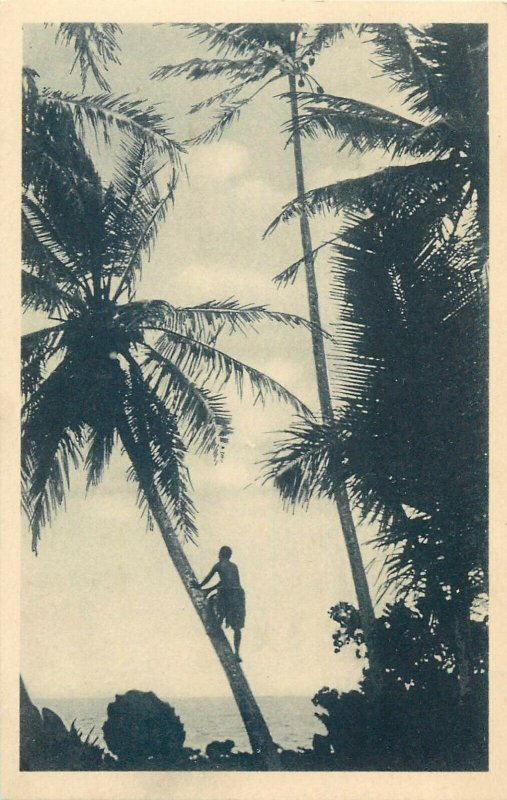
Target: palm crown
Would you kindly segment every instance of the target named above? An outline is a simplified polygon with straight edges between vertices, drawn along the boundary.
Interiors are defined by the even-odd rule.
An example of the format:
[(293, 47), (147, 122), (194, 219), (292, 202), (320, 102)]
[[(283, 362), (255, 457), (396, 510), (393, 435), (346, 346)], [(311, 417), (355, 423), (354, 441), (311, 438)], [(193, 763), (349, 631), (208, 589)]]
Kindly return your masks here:
[(33, 74), (28, 76), (25, 97), (25, 134), (23, 213), (23, 298), (25, 308), (45, 313), (57, 324), (23, 336), (22, 349), (24, 503), (31, 522), (34, 550), (42, 527), (64, 499), (71, 464), (77, 465), (84, 456), (89, 485), (98, 483), (118, 435), (127, 449), (136, 447), (178, 531), (190, 539), (197, 534), (184, 455), (190, 445), (219, 459), (231, 430), (231, 421), (219, 392), (224, 382), (233, 379), (239, 391), (249, 382), (257, 399), (272, 394), (290, 402), (299, 413), (307, 413), (303, 405), (277, 382), (216, 348), (216, 339), (221, 330), (242, 331), (266, 319), (292, 325), (306, 325), (299, 317), (270, 311), (260, 306), (240, 306), (236, 301), (210, 302), (191, 308), (177, 308), (165, 301), (135, 301), (136, 281), (154, 243), (156, 233), (172, 201), (178, 173), (180, 146), (168, 140), (163, 160), (155, 142), (131, 134), (123, 138), (122, 152), (111, 184), (106, 190), (76, 131), (71, 110), (38, 94)]
[(369, 176), (337, 182), (309, 191), (286, 206), (269, 230), (301, 213), (313, 214), (328, 210), (382, 211), (387, 197), (398, 198), (398, 212), (404, 222), (421, 204), (438, 210), (433, 224), (434, 234), (438, 237), (442, 220), (446, 218), (457, 224), (468, 208), (477, 216), (483, 245), (487, 230), (488, 196), (487, 172), (488, 144), (486, 35), (485, 25), (430, 25), (423, 30), (397, 25), (364, 26), (374, 44), (376, 62), (392, 81), (394, 86), (405, 95), (404, 104), (408, 112), (407, 117), (353, 99), (309, 92), (299, 94), (302, 110), (297, 125), (300, 135), (312, 138), (323, 135), (340, 140), (340, 150), (349, 147), (362, 152), (379, 147), (395, 157), (408, 159), (412, 162), (391, 166)]

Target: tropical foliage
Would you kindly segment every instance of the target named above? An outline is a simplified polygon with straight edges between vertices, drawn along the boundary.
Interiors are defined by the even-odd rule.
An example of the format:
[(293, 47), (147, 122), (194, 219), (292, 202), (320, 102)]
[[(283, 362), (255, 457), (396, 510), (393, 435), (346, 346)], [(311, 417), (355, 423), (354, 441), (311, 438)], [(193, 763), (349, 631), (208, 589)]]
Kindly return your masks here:
[[(454, 649), (470, 650), (469, 618), (472, 605), (486, 588), (487, 440), (485, 413), (487, 398), (487, 316), (485, 286), (487, 242), (487, 128), (484, 44), (485, 27), (448, 25), (420, 31), (380, 25), (372, 33), (382, 65), (405, 92), (408, 111), (424, 116), (425, 122), (416, 122), (343, 98), (307, 96), (298, 132), (303, 135), (326, 134), (362, 151), (381, 146), (396, 155), (416, 157), (415, 162), (389, 167), (371, 176), (339, 182), (313, 191), (287, 205), (278, 221), (326, 210), (345, 212), (345, 224), (331, 243), (331, 295), (336, 303), (334, 370), (334, 402), (338, 415), (334, 426), (304, 425), (294, 429), (273, 456), (269, 474), (288, 503), (307, 502), (313, 494), (332, 495), (334, 476), (339, 473), (351, 488), (355, 502), (379, 530), (375, 543), (385, 552), (385, 589), (399, 598), (416, 597), (428, 620), (436, 616)], [(277, 278), (284, 282), (297, 278), (298, 262)], [(466, 65), (457, 80), (457, 63)]]
[[(26, 335), (23, 339), (23, 390), (25, 394), (23, 456), (26, 501), (36, 547), (41, 528), (62, 502), (70, 463), (77, 463), (85, 446), (89, 484), (97, 484), (108, 461), (119, 427), (127, 424), (136, 437), (145, 437), (149, 445), (157, 488), (169, 507), (175, 527), (188, 539), (196, 536), (193, 507), (183, 458), (187, 446), (194, 446), (219, 458), (230, 432), (230, 417), (217, 390), (232, 377), (240, 391), (246, 381), (261, 400), (271, 393), (291, 402), (300, 413), (304, 407), (275, 381), (222, 352), (213, 343), (219, 329), (239, 330), (269, 319), (295, 326), (305, 324), (298, 317), (271, 312), (262, 307), (243, 307), (234, 301), (214, 302), (191, 308), (175, 308), (165, 301), (135, 302), (136, 283), (173, 198), (177, 177), (179, 145), (168, 141), (168, 160), (160, 164), (158, 149), (152, 141), (126, 137), (112, 184), (106, 190), (73, 127), (73, 119), (67, 109), (40, 98), (33, 102), (34, 83), (30, 79), (26, 109), (27, 141), (24, 156), (23, 234), (24, 306), (44, 312), (59, 324)], [(51, 159), (51, 143), (63, 141), (57, 159)], [(34, 158), (35, 147), (45, 151), (48, 142), (48, 158)], [(87, 220), (84, 225), (75, 225), (76, 219)], [(117, 357), (125, 359), (123, 370)]]

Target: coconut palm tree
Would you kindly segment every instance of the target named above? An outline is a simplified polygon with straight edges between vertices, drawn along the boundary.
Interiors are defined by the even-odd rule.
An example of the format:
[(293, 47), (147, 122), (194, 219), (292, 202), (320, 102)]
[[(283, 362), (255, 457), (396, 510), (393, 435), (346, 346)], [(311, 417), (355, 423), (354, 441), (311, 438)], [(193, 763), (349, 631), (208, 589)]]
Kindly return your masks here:
[(273, 453), (268, 472), (288, 504), (307, 503), (314, 494), (332, 496), (334, 474), (351, 485), (353, 501), (361, 508), (363, 516), (378, 527), (375, 545), (386, 554), (383, 592), (393, 592), (397, 600), (417, 601), (431, 623), (437, 622), (456, 658), (461, 690), (466, 691), (473, 656), (469, 632), (471, 606), (487, 588), (487, 328), (486, 297), (482, 278), (481, 231), (477, 220), (471, 214), (458, 231), (450, 226), (437, 247), (424, 203), (401, 223), (395, 197), (392, 209), (384, 205), (383, 213), (357, 219), (331, 248), (332, 295), (337, 303), (336, 360), (332, 363), (335, 388), (343, 409), (332, 427), (306, 423), (293, 429)]
[[(472, 211), (477, 220), (479, 237), (476, 244), (483, 249), (483, 261), (487, 250), (488, 220), (488, 119), (487, 30), (485, 25), (467, 24), (434, 24), (420, 30), (410, 26), (392, 25), (362, 26), (362, 36), (368, 35), (375, 48), (375, 61), (404, 98), (407, 117), (349, 98), (313, 92), (300, 93), (301, 112), (292, 135), (312, 138), (326, 136), (340, 141), (339, 150), (350, 148), (362, 153), (379, 148), (398, 160), (397, 164), (361, 178), (340, 181), (308, 191), (287, 205), (268, 230), (272, 231), (279, 224), (295, 217), (329, 211), (334, 214), (350, 209), (382, 212), (383, 206), (393, 207), (392, 198), (397, 197), (400, 214), (424, 204), (434, 211), (433, 227), (436, 239), (441, 237), (442, 221), (448, 219), (457, 227), (464, 216)], [(284, 280), (295, 280), (298, 265), (292, 265)]]
[[(160, 66), (153, 74), (153, 79), (162, 80), (172, 76), (185, 75), (190, 81), (206, 78), (227, 78), (230, 83), (228, 87), (192, 107), (191, 114), (205, 109), (219, 107), (216, 123), (192, 140), (193, 145), (218, 140), (232, 122), (238, 118), (243, 109), (263, 90), (279, 81), (286, 81), (288, 91), (282, 97), (289, 102), (297, 195), (302, 198), (305, 194), (304, 167), (299, 126), (299, 111), (298, 88), (314, 89), (319, 94), (323, 89), (312, 76), (311, 67), (321, 50), (343, 36), (347, 25), (333, 24), (316, 26), (310, 35), (309, 26), (300, 24), (183, 24), (190, 37), (204, 40), (210, 49), (215, 49), (220, 57), (215, 59), (194, 58), (181, 64)], [(378, 691), (382, 675), (375, 648), (375, 615), (346, 489), (343, 484), (337, 483), (333, 495), (337, 508), (351, 568), (368, 650), (373, 691)], [(304, 210), (300, 215), (300, 228), (303, 257), (299, 262), (304, 265), (307, 288), (310, 320), (312, 326), (312, 344), (321, 416), (326, 424), (333, 424), (334, 414), (328, 377), (310, 226)]]
[[(487, 266), (488, 205), (487, 32), (484, 25), (432, 25), (420, 30), (409, 25), (364, 26), (375, 46), (377, 63), (392, 79), (395, 87), (405, 93), (406, 117), (351, 99), (312, 92), (300, 98), (303, 110), (293, 135), (313, 137), (324, 135), (340, 140), (340, 150), (347, 146), (362, 152), (380, 147), (402, 161), (370, 176), (333, 183), (298, 196), (269, 227), (270, 232), (282, 221), (327, 211), (353, 216), (355, 230), (338, 234), (330, 241), (346, 251), (346, 258), (357, 265), (362, 258), (365, 275), (364, 292), (369, 288), (371, 260), (382, 242), (385, 275), (398, 302), (377, 332), (389, 346), (389, 330), (396, 330), (397, 313), (405, 314), (407, 292), (417, 285), (420, 291), (442, 293), (437, 305), (448, 299), (449, 275), (453, 275), (455, 311), (463, 304), (470, 310), (468, 299), (477, 295), (479, 278), (485, 282)], [(461, 441), (469, 463), (454, 472), (464, 483), (472, 464), (476, 467), (475, 486), (470, 483), (467, 498), (444, 478), (434, 456), (417, 461), (430, 471), (425, 484), (432, 487), (440, 505), (438, 526), (431, 514), (438, 541), (446, 530), (447, 570), (451, 569), (453, 547), (469, 553), (465, 558), (455, 558), (454, 576), (445, 582), (454, 597), (455, 648), (461, 650), (460, 675), (466, 676), (471, 658), (466, 656), (467, 631), (475, 581), (486, 572), (484, 408), (486, 393), (486, 302), (484, 292), (479, 305), (459, 334), (470, 350), (466, 363), (474, 365), (466, 385), (455, 375), (452, 386), (459, 388), (453, 412), (449, 389), (439, 395), (448, 402), (439, 409), (441, 422), (453, 431), (453, 442)], [(435, 346), (434, 335), (442, 320), (440, 309), (417, 321), (425, 346), (431, 340), (434, 357), (440, 351), (441, 363), (432, 360), (424, 347), (436, 383), (442, 363), (449, 372), (455, 365), (449, 362), (448, 352), (457, 353), (451, 337), (443, 350)], [(359, 379), (347, 347), (362, 336), (356, 324), (335, 350), (344, 365), (340, 390), (348, 400), (360, 393), (364, 373)], [(406, 533), (408, 523), (401, 507), (395, 516), (388, 515), (393, 527), (381, 525), (380, 538), (386, 541)], [(427, 264), (425, 284), (407, 282), (409, 258), (414, 265)], [(276, 278), (282, 283), (295, 280), (302, 263), (296, 262)], [(401, 366), (408, 356), (401, 351), (398, 379), (414, 385)], [(380, 403), (375, 411), (388, 413), (383, 425), (387, 429), (393, 413)], [(423, 501), (408, 504), (419, 508), (431, 506), (428, 497)], [(421, 361), (412, 351), (412, 366), (422, 369)], [(394, 572), (401, 570), (397, 556), (390, 562)], [(415, 392), (410, 401), (419, 408), (420, 400)], [(414, 429), (409, 442), (419, 441)], [(365, 443), (357, 429), (355, 441)], [(463, 514), (464, 508), (469, 512), (468, 524)], [(457, 564), (463, 566), (458, 581)], [(405, 254), (401, 263), (397, 249)], [(461, 405), (467, 397), (468, 411)], [(351, 302), (360, 303), (356, 293)], [(461, 418), (453, 413), (462, 408)], [(468, 540), (464, 548), (459, 537)], [(418, 485), (425, 483), (419, 473)], [(420, 414), (413, 415), (422, 424)]]
[(240, 392), (247, 383), (261, 402), (271, 395), (290, 403), (300, 415), (310, 412), (278, 382), (221, 351), (215, 342), (221, 329), (247, 331), (263, 321), (308, 326), (302, 319), (256, 306), (241, 306), (234, 300), (208, 302), (189, 308), (177, 308), (164, 300), (142, 301), (135, 299), (137, 280), (154, 244), (157, 231), (173, 199), (178, 173), (180, 149), (164, 132), (164, 148), (158, 146), (157, 134), (149, 138), (126, 135), (111, 185), (106, 190), (76, 131), (70, 108), (38, 95), (33, 73), (28, 75), (26, 86), (23, 213), (23, 307), (45, 314), (54, 324), (25, 335), (22, 340), (22, 457), (23, 503), (30, 522), (35, 552), (43, 528), (65, 500), (71, 466), (85, 465), (88, 486), (99, 484), (115, 444), (120, 443), (130, 461), (130, 477), (137, 482), (140, 502), (157, 523), (171, 559), (225, 671), (254, 750), (261, 755), (268, 769), (280, 768), (273, 740), (241, 669), (214, 615), (209, 610), (180, 540), (196, 539), (195, 515), (184, 458), (188, 448), (220, 458), (231, 430), (231, 420), (219, 390), (231, 380)]

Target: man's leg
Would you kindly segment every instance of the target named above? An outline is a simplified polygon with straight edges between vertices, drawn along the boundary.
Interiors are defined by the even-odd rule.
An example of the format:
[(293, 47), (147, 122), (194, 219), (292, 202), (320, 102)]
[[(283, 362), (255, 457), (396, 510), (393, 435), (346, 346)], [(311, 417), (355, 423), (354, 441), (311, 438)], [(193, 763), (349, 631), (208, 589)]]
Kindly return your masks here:
[(234, 643), (235, 653), (238, 660), (239, 661), (241, 661), (239, 651), (241, 640), (241, 628), (240, 630), (239, 628), (234, 630)]

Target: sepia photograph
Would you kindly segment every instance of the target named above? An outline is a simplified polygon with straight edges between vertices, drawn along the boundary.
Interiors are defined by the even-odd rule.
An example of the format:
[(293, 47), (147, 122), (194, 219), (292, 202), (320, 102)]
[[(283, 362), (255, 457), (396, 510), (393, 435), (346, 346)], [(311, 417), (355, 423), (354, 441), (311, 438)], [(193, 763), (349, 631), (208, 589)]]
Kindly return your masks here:
[[(488, 466), (490, 178), (489, 28), (487, 21), (375, 21), (371, 12), (360, 22), (291, 20), (286, 11), (282, 21), (164, 22), (23, 22), (20, 86), (20, 207), (20, 443), (18, 757), (19, 774), (88, 773), (98, 782), (118, 773), (136, 773), (136, 787), (147, 773), (200, 773), (262, 779), (262, 773), (308, 773), (317, 797), (336, 797), (341, 775), (398, 773), (421, 775), (489, 772), (489, 623)], [(333, 792), (318, 794), (322, 773), (335, 774)], [(192, 799), (208, 798), (202, 775)], [(378, 798), (371, 783), (363, 798)]]

